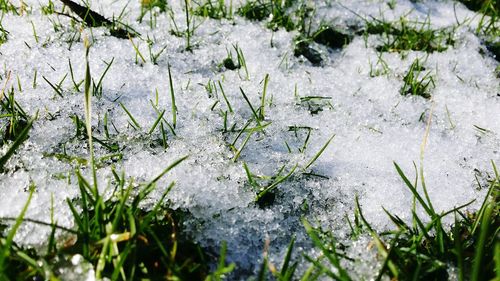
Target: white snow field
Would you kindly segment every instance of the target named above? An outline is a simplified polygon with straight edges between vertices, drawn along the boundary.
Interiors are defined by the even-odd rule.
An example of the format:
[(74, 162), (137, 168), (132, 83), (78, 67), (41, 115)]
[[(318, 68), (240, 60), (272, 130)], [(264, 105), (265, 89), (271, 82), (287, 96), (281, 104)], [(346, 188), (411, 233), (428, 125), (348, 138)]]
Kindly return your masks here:
[[(174, 35), (172, 30), (185, 31), (184, 1), (168, 1), (168, 12), (155, 11), (155, 18), (147, 14), (140, 23), (141, 5), (140, 1), (94, 0), (89, 2), (92, 9), (110, 19), (118, 16), (141, 35), (128, 39), (113, 38), (105, 27), (73, 27), (75, 20), (63, 15), (42, 13), (47, 1), (26, 0), (23, 14), (4, 13), (0, 20), (8, 38), (0, 46), (0, 89), (6, 93), (13, 88), (17, 102), (30, 117), (38, 114), (28, 138), (9, 160), (0, 175), (0, 217), (17, 217), (26, 201), (30, 184), (37, 186), (26, 217), (49, 222), (52, 205), (58, 225), (72, 227), (74, 221), (65, 199), (78, 198), (79, 192), (74, 171), (78, 166), (88, 180), (92, 175), (85, 161), (89, 156), (85, 137), (76, 135), (75, 116), (84, 121), (83, 83), (76, 91), (71, 75), (70, 64), (77, 84), (84, 79), (85, 65), (84, 37), (91, 41), (90, 58), (91, 74), (96, 83), (112, 60), (109, 69), (102, 80), (102, 96), (92, 97), (92, 124), (94, 137), (119, 147), (115, 150), (95, 142), (98, 165), (97, 175), (101, 192), (110, 192), (111, 167), (124, 172), (130, 181), (145, 182), (153, 178), (174, 161), (184, 156), (190, 157), (163, 177), (144, 207), (156, 202), (170, 182), (176, 185), (167, 197), (172, 207), (186, 213), (183, 228), (202, 247), (217, 253), (222, 241), (228, 241), (228, 259), (239, 265), (234, 278), (244, 279), (258, 271), (268, 239), (270, 260), (280, 265), (292, 236), (296, 238), (295, 255), (316, 254), (301, 222), (303, 216), (312, 224), (329, 230), (348, 247), (347, 253), (357, 261), (352, 275), (359, 279), (369, 279), (376, 275), (380, 264), (368, 235), (351, 242), (346, 216), (352, 219), (357, 195), (365, 218), (379, 231), (394, 227), (383, 209), (410, 221), (413, 196), (395, 169), (395, 161), (412, 181), (418, 168), (423, 166), (428, 193), (437, 212), (446, 211), (476, 199), (466, 210), (478, 210), (487, 189), (478, 187), (492, 172), (491, 160), (500, 164), (500, 81), (497, 61), (486, 49), (476, 29), (481, 17), (456, 1), (309, 1), (316, 9), (312, 26), (314, 30), (322, 23), (345, 28), (354, 24), (363, 24), (361, 17), (397, 22), (403, 15), (409, 21), (429, 22), (429, 29), (452, 28), (453, 43), (440, 52), (407, 51), (397, 52), (378, 52), (377, 47), (383, 39), (381, 35), (356, 36), (342, 48), (336, 50), (313, 42), (323, 60), (317, 67), (303, 57), (294, 57), (294, 39), (299, 32), (267, 29), (265, 21), (251, 21), (234, 13), (234, 18), (219, 20), (194, 16), (194, 30), (191, 36), (192, 51), (186, 50), (186, 38)], [(255, 203), (256, 191), (249, 182), (244, 166), (255, 176), (275, 176), (283, 166), (282, 176), (297, 166), (292, 175), (277, 186), (274, 201), (266, 207)], [(432, 78), (431, 98), (400, 94), (406, 72), (417, 58)], [(21, 244), (36, 246), (44, 243), (50, 232), (50, 227), (24, 223), (14, 239)], [(240, 87), (255, 110), (261, 107), (266, 73), (269, 77), (264, 104), (262, 130), (249, 131), (259, 125)], [(230, 52), (236, 62), (237, 48), (244, 56), (246, 67), (230, 71), (222, 63)], [(171, 71), (177, 111), (174, 135), (166, 124), (174, 125), (168, 67)], [(167, 138), (164, 146), (160, 126), (149, 132), (164, 109), (163, 125)], [(333, 135), (333, 139), (316, 161), (309, 163)], [(272, 178), (258, 179), (262, 185), (271, 184)], [(62, 10), (62, 2), (53, 1), (56, 10)], [(233, 0), (234, 11), (243, 4)], [(247, 130), (237, 136), (248, 121)], [(59, 95), (47, 81), (60, 90)], [(159, 53), (154, 64), (151, 57)], [(1, 156), (9, 146), (3, 145)]]

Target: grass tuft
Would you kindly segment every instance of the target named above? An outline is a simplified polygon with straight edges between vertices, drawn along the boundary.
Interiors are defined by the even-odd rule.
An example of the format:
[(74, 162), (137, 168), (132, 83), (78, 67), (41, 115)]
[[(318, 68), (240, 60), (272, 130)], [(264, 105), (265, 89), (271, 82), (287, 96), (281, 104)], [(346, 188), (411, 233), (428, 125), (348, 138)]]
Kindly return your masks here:
[(424, 22), (410, 22), (405, 17), (401, 17), (398, 21), (392, 22), (388, 22), (376, 19), (370, 20), (363, 18), (365, 22), (365, 27), (360, 30), (357, 34), (369, 34), (381, 36), (381, 43), (376, 49), (381, 52), (421, 51), (431, 53), (436, 51), (441, 52), (447, 50), (449, 46), (454, 44), (454, 29), (432, 29), (429, 17)]
[(261, 21), (265, 19), (270, 19), (267, 24), (267, 27), (273, 30), (277, 30), (279, 28), (285, 28), (288, 32), (296, 28), (296, 25), (293, 20), (291, 15), (287, 11), (295, 2), (291, 0), (256, 0), (254, 1), (248, 1), (242, 6), (237, 11), (239, 15), (248, 19), (251, 20)]
[(430, 90), (435, 87), (434, 79), (430, 71), (423, 73), (426, 69), (418, 58), (413, 61), (410, 67), (403, 79), (404, 84), (400, 91), (401, 95), (406, 96), (410, 95), (415, 96), (420, 96), (427, 99), (431, 98)]
[(198, 16), (207, 17), (214, 19), (231, 19), (233, 16), (233, 11), (232, 0), (230, 0), (229, 6), (226, 5), (225, 0), (205, 0), (199, 4), (197, 8), (194, 10), (194, 14)]

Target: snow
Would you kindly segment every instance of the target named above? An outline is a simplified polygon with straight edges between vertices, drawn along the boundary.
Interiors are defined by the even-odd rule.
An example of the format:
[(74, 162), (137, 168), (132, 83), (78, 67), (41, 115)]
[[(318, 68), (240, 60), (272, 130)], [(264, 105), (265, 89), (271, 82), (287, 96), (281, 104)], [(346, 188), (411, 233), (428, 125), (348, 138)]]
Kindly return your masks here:
[[(151, 63), (146, 43), (138, 38), (132, 39), (146, 59), (147, 63), (136, 63), (136, 53), (130, 41), (108, 36), (104, 28), (84, 29), (82, 36), (94, 40), (90, 52), (90, 65), (93, 78), (97, 80), (110, 61), (115, 59), (103, 81), (103, 97), (92, 99), (94, 136), (104, 136), (103, 121), (105, 112), (117, 130), (110, 126), (110, 133), (122, 149), (123, 159), (112, 164), (139, 183), (153, 178), (172, 162), (186, 155), (191, 156), (159, 182), (159, 187), (149, 200), (153, 203), (171, 181), (177, 184), (167, 197), (172, 206), (190, 214), (184, 226), (199, 244), (216, 252), (223, 240), (228, 241), (229, 259), (238, 263), (241, 276), (257, 270), (266, 239), (270, 240), (270, 256), (278, 265), (292, 236), (297, 236), (297, 253), (313, 251), (299, 218), (303, 217), (332, 231), (343, 240), (350, 234), (344, 216), (352, 217), (355, 195), (359, 196), (363, 213), (377, 230), (393, 227), (382, 208), (409, 220), (412, 195), (396, 172), (393, 161), (399, 164), (410, 180), (415, 176), (413, 162), (420, 165), (421, 147), (430, 113), (432, 117), (423, 163), (427, 188), (436, 210), (443, 211), (476, 199), (469, 209), (477, 209), (485, 193), (475, 183), (474, 170), (491, 171), (490, 160), (500, 163), (500, 121), (500, 81), (494, 72), (499, 63), (484, 53), (481, 41), (473, 32), (478, 19), (463, 6), (451, 1), (421, 1), (417, 3), (400, 0), (393, 11), (382, 1), (317, 1), (316, 24), (321, 21), (344, 25), (361, 20), (350, 11), (363, 15), (394, 21), (407, 14), (410, 19), (429, 20), (433, 28), (449, 27), (468, 19), (455, 33), (455, 44), (443, 52), (406, 51), (404, 56), (398, 53), (382, 53), (389, 68), (389, 74), (370, 78), (370, 63), (376, 68), (378, 36), (357, 37), (340, 51), (318, 46), (326, 62), (320, 67), (313, 66), (304, 59), (293, 57), (293, 42), (296, 32), (270, 31), (264, 24), (236, 17), (234, 21), (196, 18), (192, 52), (185, 51), (185, 39), (171, 35), (172, 21), (166, 13), (159, 14), (156, 28), (150, 29), (148, 16), (141, 24), (136, 21), (140, 11), (139, 1), (128, 2), (124, 20), (145, 37), (154, 39), (153, 54), (167, 46), (155, 65)], [(0, 217), (17, 217), (27, 198), (27, 187), (32, 182), (37, 187), (27, 214), (30, 218), (49, 221), (52, 203), (58, 224), (71, 227), (73, 222), (65, 198), (78, 198), (78, 189), (73, 172), (76, 164), (59, 160), (48, 155), (65, 151), (69, 155), (88, 158), (86, 142), (76, 138), (72, 115), (84, 120), (83, 94), (74, 90), (69, 73), (69, 59), (77, 82), (84, 78), (85, 59), (82, 39), (69, 46), (68, 41), (75, 33), (67, 16), (42, 15), (39, 1), (24, 1), (33, 10), (22, 16), (5, 14), (1, 23), (9, 33), (7, 41), (0, 46), (0, 85), (14, 86), (16, 99), (30, 115), (39, 114), (29, 138), (9, 162), (0, 177)], [(260, 104), (265, 74), (270, 76), (264, 122), (271, 122), (264, 132), (252, 136), (236, 162), (232, 161), (234, 154), (229, 147), (237, 133), (221, 133), (224, 121), (219, 112), (228, 110), (218, 88), (219, 103), (211, 110), (217, 98), (208, 96), (204, 86), (210, 81), (221, 81), (235, 114), (228, 113), (228, 126), (236, 122), (239, 129), (252, 117), (252, 112), (240, 92), (240, 86), (256, 109)], [(296, 162), (301, 170), (334, 133), (334, 140), (310, 169), (328, 179), (297, 175), (279, 185), (275, 203), (267, 208), (259, 208), (254, 202), (255, 192), (250, 189), (242, 163), (246, 162), (253, 174), (273, 176), (283, 164), (288, 172)], [(436, 83), (432, 100), (400, 95), (402, 78), (415, 58), (421, 58)], [(156, 102), (155, 91), (158, 90), (158, 108), (166, 110), (164, 118), (171, 123), (171, 100), (168, 79), (168, 64), (171, 69), (178, 111), (176, 137), (169, 133), (167, 150), (158, 144), (159, 130), (147, 134), (158, 116), (151, 104)], [(16, 237), (17, 241), (33, 245), (45, 241), (50, 229), (25, 223)], [(235, 58), (234, 44), (241, 48), (247, 63), (249, 79), (245, 80), (245, 70), (226, 71), (220, 64), (230, 51)], [(331, 105), (313, 116), (295, 95), (301, 96), (329, 96)], [(127, 1), (93, 0), (92, 7), (108, 17), (119, 14)], [(101, 189), (105, 191), (111, 177), (111, 163), (107, 162), (97, 172)], [(185, 28), (181, 1), (170, 1), (176, 23), (182, 32)], [(307, 126), (312, 128), (309, 143), (303, 154), (299, 151), (308, 131), (290, 132), (288, 126)], [(42, 77), (56, 84), (66, 75), (61, 99)], [(366, 249), (369, 239), (363, 237), (352, 245), (354, 256)], [(129, 118), (118, 102), (126, 106), (142, 128), (136, 131), (129, 124)], [(375, 274), (377, 266), (373, 263), (365, 266), (359, 276)], [(96, 158), (111, 153), (96, 144)], [(39, 38), (37, 44), (32, 31), (32, 22)], [(90, 179), (90, 171), (82, 165), (83, 173)], [(17, 76), (22, 84), (22, 91), (17, 90)], [(239, 149), (246, 133), (235, 144)], [(488, 129), (486, 133), (479, 132), (475, 126)], [(55, 31), (50, 19), (60, 26)], [(288, 153), (285, 140), (293, 151)], [(36, 87), (32, 87), (36, 70)], [(8, 71), (12, 79), (6, 81)]]

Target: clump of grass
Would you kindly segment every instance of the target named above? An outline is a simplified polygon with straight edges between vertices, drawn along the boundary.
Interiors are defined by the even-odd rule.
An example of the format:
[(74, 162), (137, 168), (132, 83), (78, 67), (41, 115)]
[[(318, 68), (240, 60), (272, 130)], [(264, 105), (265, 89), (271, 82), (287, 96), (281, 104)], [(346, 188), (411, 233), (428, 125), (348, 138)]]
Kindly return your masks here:
[(404, 84), (400, 91), (401, 95), (406, 96), (411, 95), (416, 96), (420, 96), (427, 99), (431, 98), (430, 90), (435, 87), (434, 79), (430, 71), (423, 73), (426, 69), (418, 58), (413, 61), (410, 67), (403, 79)]
[[(345, 281), (352, 280), (347, 271), (341, 263), (341, 261), (347, 257), (343, 254), (339, 253), (337, 242), (331, 233), (323, 231), (319, 228), (313, 228), (307, 220), (303, 219), (302, 221), (306, 231), (317, 249), (321, 250), (321, 255), (317, 258), (313, 258), (309, 256), (305, 256), (308, 261), (312, 264), (302, 277), (308, 277), (301, 280), (307, 280), (316, 279), (323, 275), (327, 276), (333, 280), (340, 280)], [(325, 259), (327, 265), (325, 266)]]
[(28, 137), (29, 132), (35, 119), (37, 118), (37, 113), (34, 117), (30, 117), (16, 100), (13, 86), (6, 95), (5, 89), (10, 78), (10, 71), (7, 75), (4, 87), (0, 94), (0, 127), (3, 132), (1, 139), (2, 146), (11, 143), (5, 154), (0, 157), (0, 172), (9, 159)]
[(42, 5), (41, 8), (42, 14), (46, 15), (50, 15), (54, 13), (55, 11), (55, 7), (54, 2), (51, 1), (53, 0), (49, 0), (46, 5)]
[[(74, 216), (76, 229), (66, 229), (53, 223), (47, 223), (31, 220), (24, 220), (24, 214), (28, 203), (19, 217), (15, 221), (15, 225), (5, 238), (2, 233), (0, 240), (0, 277), (9, 277), (5, 280), (24, 280), (30, 276), (44, 279), (57, 278), (58, 273), (54, 270), (56, 261), (55, 257), (67, 259), (76, 254), (82, 255), (85, 260), (94, 266), (96, 279), (107, 277), (112, 280), (141, 280), (145, 278), (152, 280), (221, 280), (224, 275), (232, 271), (236, 265), (225, 263), (225, 248), (222, 248), (219, 263), (216, 271), (209, 275), (208, 260), (202, 249), (183, 235), (178, 223), (182, 217), (180, 213), (168, 208), (165, 198), (174, 185), (170, 184), (157, 202), (149, 211), (141, 207), (142, 202), (156, 187), (157, 182), (172, 169), (184, 161), (186, 156), (173, 163), (148, 183), (138, 184), (113, 170), (113, 185), (109, 187), (114, 191), (107, 200), (96, 189), (93, 184), (85, 179), (77, 169), (76, 174), (80, 191), (80, 198), (75, 200), (66, 200)], [(40, 256), (32, 250), (23, 249), (12, 242), (13, 235), (23, 220), (59, 229), (66, 232), (73, 237), (63, 245), (54, 243), (50, 246), (51, 250), (46, 256)]]
[(269, 18), (270, 19), (267, 24), (267, 27), (273, 30), (277, 30), (279, 28), (284, 28), (288, 31), (294, 30), (297, 26), (292, 17), (287, 10), (295, 3), (291, 0), (256, 0), (254, 1), (247, 1), (245, 5), (241, 6), (238, 10), (238, 14), (248, 19), (252, 20), (261, 21)]
[[(279, 185), (288, 180), (294, 176), (299, 165), (297, 163), (286, 171), (287, 165), (282, 165), (273, 176), (260, 176), (252, 174), (246, 163), (242, 163), (246, 173), (248, 182), (252, 188), (256, 191), (255, 201), (259, 207), (264, 208), (273, 204), (276, 196), (275, 191)], [(303, 175), (314, 175), (307, 171), (317, 160), (329, 145), (335, 135), (332, 135), (324, 145), (320, 149), (301, 169)]]
[(3, 18), (5, 14), (2, 14), (0, 17), (0, 45), (8, 41), (8, 36), (9, 32), (3, 27), (2, 22)]
[[(408, 50), (417, 51), (422, 51), (431, 53), (435, 51), (440, 52), (447, 50), (449, 45), (453, 44), (453, 40), (452, 33), (444, 29), (436, 30), (431, 29), (429, 21), (421, 23), (419, 28), (418, 24), (414, 27), (409, 26), (408, 22), (403, 18), (396, 24), (390, 25), (382, 34), (384, 38), (383, 44), (376, 49), (379, 51), (385, 52), (390, 51), (396, 51), (396, 52)], [(380, 28), (385, 28), (386, 26), (382, 25), (381, 27), (373, 26), (369, 26), (367, 31), (370, 33)]]
[(30, 118), (15, 98), (14, 88), (11, 88), (6, 96), (4, 92), (0, 97), (0, 113), (1, 111), (0, 119), (6, 119), (6, 121), (2, 127), (5, 126), (4, 131), (2, 137), (2, 142), (12, 141), (16, 140), (26, 127), (29, 127), (28, 121)]
[(0, 157), (0, 171), (2, 171), (4, 166), (10, 158), (21, 145), (28, 137), (28, 134), (36, 117), (27, 121), (27, 122), (24, 127), (21, 131), (17, 133), (15, 140), (13, 142), (7, 150), (5, 154)]
[[(421, 174), (421, 184), (424, 192), (423, 196), (417, 189), (417, 182), (411, 183), (396, 163), (395, 165), (398, 173), (413, 194), (416, 203), (420, 204), (425, 211), (428, 219), (421, 218), (416, 213), (414, 204), (412, 211), (413, 220), (410, 226), (398, 217), (385, 211), (398, 229), (376, 235), (360, 211), (360, 218), (375, 238), (381, 243), (379, 250), (383, 255), (384, 262), (379, 274), (379, 279), (383, 274), (401, 280), (440, 280), (448, 278), (448, 267), (450, 263), (456, 265), (458, 269), (458, 280), (489, 280), (495, 276), (494, 248), (500, 243), (497, 236), (500, 226), (500, 219), (498, 195), (500, 191), (499, 175), (494, 164), (492, 164), (496, 177), (490, 184), (490, 188), (479, 210), (475, 214), (465, 213), (462, 209), (473, 202), (468, 203), (443, 213), (437, 213), (434, 209), (426, 190), (423, 175)], [(450, 214), (455, 214), (455, 223), (449, 231), (444, 226), (442, 218)], [(387, 246), (381, 240), (387, 241), (391, 246)]]
[(457, 0), (462, 3), (469, 9), (473, 11), (480, 12), (487, 15), (491, 16), (495, 16), (498, 15), (498, 11), (500, 10), (500, 1), (496, 0)]
[(500, 1), (496, 0), (458, 0), (471, 10), (479, 13), (479, 21), (475, 31), (478, 36), (482, 39), (486, 48), (497, 61), (500, 61), (500, 42), (498, 39), (500, 36), (500, 25), (499, 21), (500, 15)]
[(92, 86), (93, 90), (92, 91), (94, 96), (95, 96), (98, 98), (102, 98), (103, 92), (103, 83), (104, 77), (105, 77), (114, 61), (114, 57), (108, 62), (103, 61), (106, 65), (106, 67), (101, 75), (99, 79), (96, 83), (92, 77)]
[(230, 0), (229, 8), (225, 3), (225, 0), (205, 0), (204, 2), (200, 3), (198, 7), (194, 10), (194, 14), (199, 16), (212, 18), (213, 19), (230, 19), (233, 17), (233, 13), (232, 0)]
[[(19, 15), (20, 13), (18, 10), (18, 9), (11, 1), (5, 0), (0, 0), (0, 10), (2, 13), (2, 17), (4, 13), (8, 13), (11, 12), (16, 15)], [(19, 8), (20, 11), (22, 9), (20, 8)]]
[(157, 53), (153, 52), (153, 46), (155, 42), (150, 38), (149, 39), (149, 35), (148, 35), (146, 43), (147, 42), (150, 60), (154, 65), (156, 65), (158, 64), (158, 60), (161, 55), (166, 49), (169, 46), (166, 44), (160, 49), (156, 52)]
[[(396, 163), (395, 168), (405, 184), (414, 196), (414, 204), (410, 207), (412, 215), (412, 223), (408, 224), (397, 216), (385, 211), (397, 229), (378, 233), (370, 224), (364, 216), (357, 197), (353, 223), (347, 218), (354, 239), (364, 232), (370, 234), (373, 238), (373, 243), (378, 250), (382, 265), (375, 280), (381, 280), (386, 276), (394, 280), (446, 280), (450, 278), (449, 271), (450, 266), (454, 266), (457, 270), (456, 280), (498, 280), (498, 259), (500, 252), (500, 240), (498, 236), (500, 229), (500, 206), (499, 202), (500, 188), (500, 177), (494, 163), (492, 162), (495, 178), (491, 179), (488, 191), (479, 210), (473, 213), (463, 211), (472, 201), (442, 213), (436, 212), (428, 195), (422, 172), (420, 176), (423, 194), (417, 190), (417, 181), (412, 184)], [(315, 247), (321, 251), (321, 256), (313, 258), (306, 255), (305, 259), (312, 265), (302, 274), (301, 280), (316, 280), (322, 276), (326, 276), (333, 280), (353, 280), (345, 266), (349, 264), (354, 264), (354, 260), (345, 255), (332, 233), (312, 226), (307, 220), (303, 219), (304, 226)], [(447, 215), (455, 215), (455, 222), (450, 228), (446, 228), (442, 220)], [(424, 218), (416, 214), (416, 204), (421, 206), (428, 217)]]
[(173, 186), (172, 183), (150, 211), (142, 210), (139, 205), (154, 189), (157, 181), (177, 165), (181, 163), (185, 158), (181, 158), (168, 167), (149, 183), (142, 185), (136, 196), (132, 197), (134, 185), (133, 181), (127, 184), (125, 178), (115, 173), (116, 184), (112, 199), (105, 201), (86, 180), (77, 173), (81, 192), (80, 207), (84, 211), (80, 214), (77, 210), (74, 202), (68, 201), (77, 225), (77, 243), (64, 250), (70, 252), (74, 249), (82, 249), (82, 255), (90, 262), (95, 265), (97, 279), (106, 276), (114, 280), (118, 279), (127, 280), (141, 278), (176, 278), (196, 280), (201, 278), (207, 274), (207, 268), (202, 264), (203, 258), (199, 256), (197, 247), (190, 242), (179, 239), (178, 224), (174, 212), (163, 205), (164, 198)]
[(174, 184), (170, 184), (161, 197), (149, 212), (144, 210), (140, 207), (141, 202), (154, 190), (158, 181), (172, 169), (184, 161), (187, 157), (175, 161), (149, 183), (141, 185), (138, 191), (133, 190), (135, 185), (132, 181), (127, 183), (124, 176), (113, 172), (115, 185), (111, 199), (105, 200), (99, 193), (97, 186), (90, 120), (91, 113), (90, 72), (88, 62), (88, 46), (87, 48), (87, 63), (85, 83), (85, 110), (87, 133), (89, 137), (90, 163), (93, 173), (93, 184), (87, 182), (78, 171), (76, 173), (81, 196), (79, 204), (82, 212), (78, 212), (75, 203), (69, 200), (67, 202), (73, 214), (77, 227), (77, 242), (69, 248), (80, 250), (83, 257), (95, 266), (96, 278), (108, 277), (114, 280), (120, 279), (129, 280), (145, 278), (190, 279), (202, 279), (207, 273), (207, 269), (203, 262), (203, 257), (199, 255), (200, 251), (191, 243), (178, 239), (177, 220), (174, 216), (174, 212), (165, 207), (163, 203), (166, 196)]
[[(92, 180), (88, 181), (77, 168), (75, 173), (81, 197), (74, 200), (67, 199), (67, 203), (73, 215), (76, 229), (67, 229), (56, 225), (53, 220), (49, 223), (32, 220), (26, 221), (52, 227), (53, 231), (49, 241), (49, 254), (39, 257), (35, 253), (23, 251), (12, 242), (13, 236), (23, 220), (33, 189), (26, 205), (5, 239), (2, 233), (0, 240), (0, 279), (24, 279), (26, 276), (52, 280), (57, 277), (54, 257), (66, 259), (76, 254), (80, 255), (94, 267), (96, 279), (108, 278), (112, 280), (205, 280), (219, 280), (234, 269), (234, 265), (227, 265), (225, 261), (225, 246), (222, 247), (220, 260), (216, 271), (209, 275), (208, 262), (202, 250), (190, 240), (182, 234), (179, 228), (180, 213), (168, 208), (164, 200), (175, 183), (170, 184), (151, 208), (147, 210), (143, 208), (143, 202), (156, 188), (158, 181), (187, 158), (183, 157), (175, 161), (148, 183), (137, 183), (125, 177), (125, 173), (119, 174), (112, 168), (112, 179), (108, 188), (112, 191), (110, 197), (104, 197), (100, 192), (97, 181), (97, 166), (94, 154), (91, 121), (92, 111), (91, 107), (92, 91), (88, 54), (89, 48), (88, 41), (84, 40), (86, 47), (86, 67), (84, 83), (85, 127), (89, 145), (89, 159), (86, 163), (90, 167)], [(68, 232), (73, 238), (61, 246), (54, 242), (55, 228)]]
[(366, 25), (362, 32), (366, 34), (377, 34), (382, 36), (382, 44), (376, 48), (377, 50), (383, 52), (398, 52), (410, 50), (415, 51), (422, 51), (430, 53), (435, 51), (440, 52), (447, 50), (448, 46), (454, 44), (453, 34), (453, 30), (443, 29), (432, 29), (429, 18), (423, 22), (409, 22), (406, 18), (402, 17), (397, 22), (387, 22), (375, 19), (371, 21), (365, 20)]
[(225, 69), (230, 70), (237, 70), (239, 71), (242, 67), (245, 73), (244, 79), (248, 80), (249, 79), (249, 75), (247, 66), (245, 58), (242, 50), (239, 46), (238, 44), (233, 44), (232, 46), (236, 54), (236, 58), (234, 58), (232, 50), (226, 50), (227, 52), (227, 56), (223, 60), (220, 66), (223, 66)]
[(383, 58), (383, 53), (381, 52), (377, 52), (377, 61), (374, 66), (370, 61), (370, 69), (369, 76), (371, 77), (375, 77), (388, 74), (392, 71), (391, 70), (389, 66), (385, 60)]
[(299, 34), (294, 40), (295, 45), (294, 50), (295, 57), (303, 56), (315, 66), (320, 66), (323, 60), (320, 53), (312, 46), (313, 42), (335, 49), (340, 48), (351, 41), (352, 37), (344, 30), (323, 24), (314, 32), (311, 32), (313, 8), (309, 5), (299, 1), (283, 0), (257, 0), (253, 1), (247, 1), (245, 5), (239, 8), (238, 13), (247, 19), (261, 21), (268, 19), (267, 23), (267, 27), (274, 31), (281, 27), (288, 31), (297, 30)]

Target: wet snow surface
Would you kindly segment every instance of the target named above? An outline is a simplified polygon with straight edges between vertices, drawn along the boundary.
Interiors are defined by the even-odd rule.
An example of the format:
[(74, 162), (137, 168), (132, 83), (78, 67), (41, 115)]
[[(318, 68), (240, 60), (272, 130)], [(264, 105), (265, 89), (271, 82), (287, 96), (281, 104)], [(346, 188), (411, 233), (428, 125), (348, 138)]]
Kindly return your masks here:
[[(36, 192), (29, 208), (28, 217), (49, 222), (52, 200), (58, 225), (72, 226), (72, 218), (65, 199), (79, 197), (74, 172), (79, 163), (55, 156), (63, 154), (88, 159), (86, 139), (77, 136), (73, 115), (84, 121), (83, 94), (75, 90), (70, 76), (69, 60), (77, 83), (84, 78), (85, 64), (84, 35), (93, 40), (90, 55), (91, 74), (97, 82), (110, 60), (114, 60), (102, 83), (102, 97), (92, 99), (94, 137), (105, 139), (104, 118), (107, 114), (109, 137), (118, 147), (124, 159), (114, 161), (104, 160), (97, 171), (101, 191), (106, 192), (112, 178), (111, 165), (136, 182), (144, 182), (153, 178), (176, 159), (189, 155), (188, 159), (162, 179), (148, 202), (153, 203), (171, 181), (177, 183), (168, 197), (172, 207), (183, 210), (187, 215), (184, 227), (200, 245), (216, 252), (223, 240), (228, 241), (229, 259), (238, 263), (241, 276), (255, 272), (261, 259), (266, 238), (270, 243), (269, 254), (278, 265), (292, 236), (297, 236), (296, 253), (313, 251), (300, 220), (301, 216), (333, 233), (350, 246), (350, 255), (366, 261), (357, 274), (361, 278), (375, 273), (375, 253), (367, 249), (369, 238), (350, 242), (346, 215), (352, 217), (356, 194), (368, 221), (379, 230), (393, 227), (382, 208), (409, 220), (412, 195), (396, 172), (393, 161), (398, 163), (411, 180), (415, 176), (414, 161), (419, 166), (421, 147), (430, 113), (432, 118), (423, 162), (427, 187), (435, 208), (443, 211), (484, 196), (484, 190), (478, 190), (475, 175), (482, 181), (491, 168), (490, 159), (500, 163), (500, 112), (499, 79), (494, 72), (498, 63), (489, 55), (473, 31), (478, 17), (463, 6), (450, 1), (425, 1), (418, 3), (401, 0), (392, 9), (383, 1), (317, 1), (316, 20), (343, 26), (360, 20), (354, 13), (393, 21), (404, 15), (413, 20), (429, 20), (434, 28), (457, 26), (455, 22), (469, 19), (469, 23), (458, 28), (454, 34), (455, 43), (445, 51), (428, 54), (416, 51), (381, 53), (389, 69), (388, 74), (371, 77), (370, 70), (381, 69), (376, 49), (380, 35), (357, 36), (340, 51), (317, 46), (325, 60), (321, 67), (312, 66), (306, 59), (293, 57), (293, 42), (296, 32), (271, 31), (261, 22), (252, 22), (237, 16), (232, 21), (196, 18), (192, 52), (185, 51), (186, 39), (172, 35), (173, 24), (169, 14), (158, 14), (156, 27), (151, 30), (149, 15), (139, 24), (140, 3), (136, 1), (92, 1), (93, 9), (109, 17), (120, 14), (126, 4), (124, 20), (139, 32), (142, 39), (132, 38), (147, 62), (137, 57), (131, 41), (110, 36), (105, 28), (84, 28), (81, 36), (68, 17), (42, 14), (39, 1), (25, 1), (30, 8), (21, 16), (6, 13), (1, 24), (9, 32), (7, 41), (0, 46), (1, 73), (0, 84), (14, 87), (16, 99), (28, 114), (38, 116), (28, 139), (9, 162), (0, 177), (0, 217), (16, 217), (26, 200), (29, 183), (36, 184)], [(205, 84), (220, 81), (234, 113), (227, 112), (227, 126), (240, 129), (254, 117), (239, 88), (243, 89), (254, 108), (260, 107), (265, 74), (270, 77), (265, 102), (265, 130), (252, 135), (236, 162), (230, 145), (239, 133), (224, 132), (224, 112), (229, 110), (219, 88), (211, 94), (207, 92)], [(264, 209), (255, 204), (255, 192), (248, 183), (244, 161), (253, 175), (274, 176), (284, 164), (284, 174), (299, 164), (293, 176), (278, 186), (274, 203)], [(415, 58), (421, 58), (426, 69), (432, 73), (435, 85), (430, 99), (400, 95), (403, 78)], [(168, 63), (171, 69), (178, 111), (175, 137), (166, 126), (168, 148), (163, 148), (159, 128), (149, 133), (158, 115), (152, 105), (156, 102), (166, 121), (172, 123), (171, 104), (168, 75)], [(28, 244), (42, 243), (50, 233), (48, 228), (25, 223), (15, 239)], [(236, 58), (234, 46), (241, 48), (247, 64), (248, 80), (244, 69), (227, 71), (221, 64), (229, 51)], [(186, 29), (182, 1), (171, 1), (170, 5), (179, 31)], [(305, 166), (333, 134), (334, 139), (317, 161), (306, 170)], [(148, 37), (153, 41), (152, 52), (157, 53), (164, 48), (155, 65), (151, 62), (146, 41)], [(317, 105), (301, 102), (300, 97), (325, 96)], [(114, 152), (96, 143), (97, 159)], [(133, 115), (140, 127), (135, 130), (120, 103)], [(61, 82), (62, 97), (56, 94), (43, 77), (55, 85)], [(292, 126), (311, 128), (307, 147), (302, 149), (309, 129), (289, 130)], [(236, 148), (241, 148), (247, 132), (236, 141)], [(89, 169), (81, 165), (84, 174), (90, 179)], [(313, 115), (310, 106), (323, 109)], [(481, 203), (475, 202), (468, 208), (473, 211)], [(304, 171), (322, 176), (303, 175)], [(38, 35), (38, 43), (33, 34), (33, 27)]]

